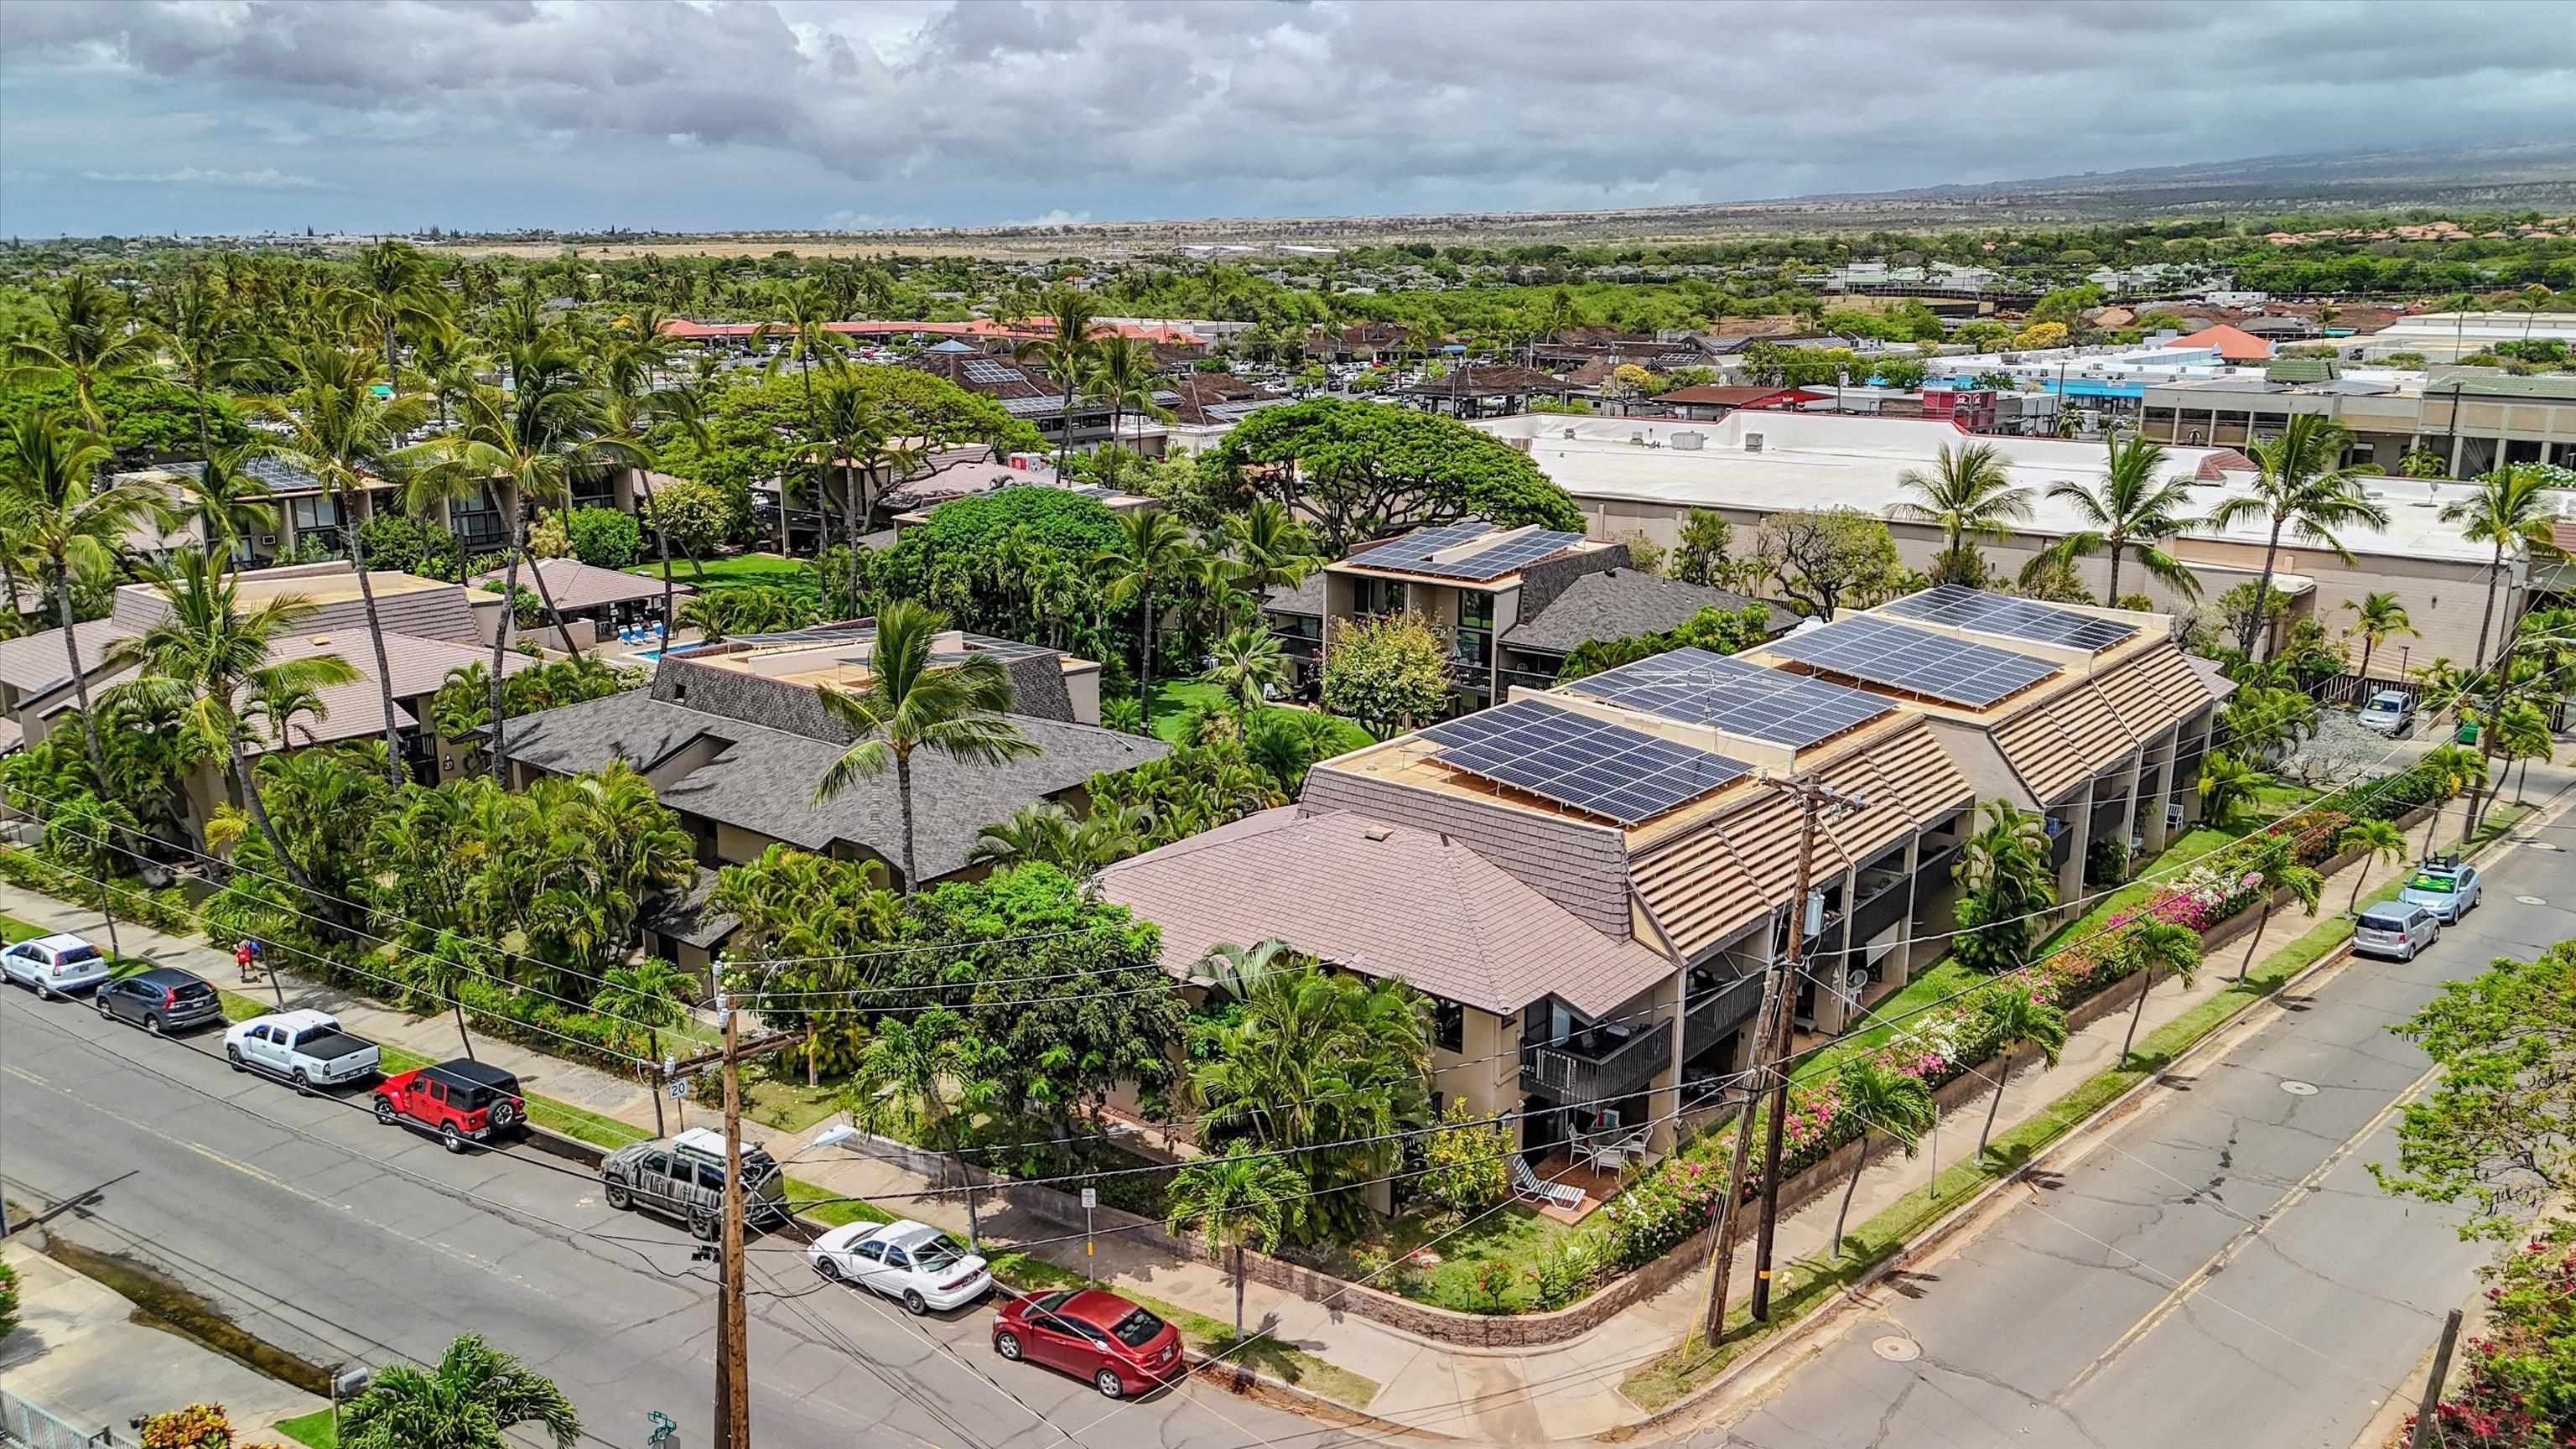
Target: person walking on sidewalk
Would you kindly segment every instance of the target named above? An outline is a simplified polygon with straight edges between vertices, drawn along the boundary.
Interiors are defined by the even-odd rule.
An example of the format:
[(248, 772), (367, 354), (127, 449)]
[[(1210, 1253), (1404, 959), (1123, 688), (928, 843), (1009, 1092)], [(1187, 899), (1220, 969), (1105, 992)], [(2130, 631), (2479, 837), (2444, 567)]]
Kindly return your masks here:
[(255, 980), (255, 974), (253, 969), (254, 953), (250, 941), (246, 938), (237, 943), (234, 954), (241, 983), (249, 983)]

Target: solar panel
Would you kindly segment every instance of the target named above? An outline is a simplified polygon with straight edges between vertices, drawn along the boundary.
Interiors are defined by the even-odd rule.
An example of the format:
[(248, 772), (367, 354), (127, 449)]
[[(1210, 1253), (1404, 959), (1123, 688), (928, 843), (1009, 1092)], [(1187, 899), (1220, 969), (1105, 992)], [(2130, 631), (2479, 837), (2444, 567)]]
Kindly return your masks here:
[(1628, 826), (1636, 825), (1717, 789), (1749, 772), (1744, 763), (1533, 700), (1519, 700), (1423, 730), (1424, 737), (1445, 747), (1431, 757), (1450, 766)]
[(1370, 552), (1363, 561), (1376, 566), (1473, 581), (1497, 578), (1583, 541), (1581, 533), (1540, 530), (1498, 542), (1494, 546), (1454, 560), (1436, 563), (1432, 556), (1497, 532), (1490, 523), (1473, 522), (1421, 529)]
[(2134, 626), (2031, 600), (2008, 597), (1953, 584), (1943, 584), (1884, 605), (1880, 613), (2097, 652), (2132, 638), (2138, 631)]
[(1855, 615), (1806, 633), (1789, 635), (1764, 647), (1773, 654), (1842, 675), (1955, 704), (1983, 708), (2054, 674), (2059, 666), (2050, 661), (1894, 623), (1872, 615)]
[(1416, 570), (1434, 553), (1469, 541), (1492, 531), (1491, 525), (1479, 520), (1464, 523), (1418, 529), (1364, 552), (1356, 561), (1376, 566)]
[(1050, 416), (1061, 412), (1061, 399), (1044, 396), (996, 399), (1007, 414), (1021, 417)]
[(1008, 384), (1026, 381), (1025, 376), (1016, 369), (989, 360), (973, 359), (959, 364), (968, 381), (986, 384)]
[(1678, 721), (1710, 725), (1727, 732), (1802, 749), (1894, 711), (1895, 706), (1883, 698), (1830, 682), (1687, 646), (1577, 680), (1565, 686), (1570, 691)]

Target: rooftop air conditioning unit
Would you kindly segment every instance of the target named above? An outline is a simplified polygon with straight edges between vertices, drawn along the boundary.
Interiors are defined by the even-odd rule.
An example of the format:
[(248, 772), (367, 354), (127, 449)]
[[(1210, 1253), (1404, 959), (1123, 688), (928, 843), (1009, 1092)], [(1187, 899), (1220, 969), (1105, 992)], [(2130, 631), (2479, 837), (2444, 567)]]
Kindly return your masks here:
[(1683, 430), (1671, 435), (1670, 444), (1675, 450), (1690, 451), (1702, 450), (1706, 440), (1706, 434), (1697, 431)]
[(1764, 450), (1765, 434), (1758, 432), (1746, 432), (1744, 436), (1744, 450), (1749, 453), (1759, 453)]

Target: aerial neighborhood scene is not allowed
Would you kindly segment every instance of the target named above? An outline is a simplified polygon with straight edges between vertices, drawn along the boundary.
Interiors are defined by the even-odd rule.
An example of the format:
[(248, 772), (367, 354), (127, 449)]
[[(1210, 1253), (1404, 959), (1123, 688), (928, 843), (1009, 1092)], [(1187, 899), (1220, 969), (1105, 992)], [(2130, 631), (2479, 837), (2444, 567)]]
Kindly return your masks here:
[(2175, 1446), (2534, 1449), (2576, 1444), (2576, 825), (2576, 160), (2567, 4), (2258, 4), (2171, 16), (2155, 41), (2103, 8), (2045, 3), (1979, 16), (1816, 4), (1146, 6), (841, 0), (153, 3), (0, 9), (0, 1444), (122, 1449), (1171, 1445)]

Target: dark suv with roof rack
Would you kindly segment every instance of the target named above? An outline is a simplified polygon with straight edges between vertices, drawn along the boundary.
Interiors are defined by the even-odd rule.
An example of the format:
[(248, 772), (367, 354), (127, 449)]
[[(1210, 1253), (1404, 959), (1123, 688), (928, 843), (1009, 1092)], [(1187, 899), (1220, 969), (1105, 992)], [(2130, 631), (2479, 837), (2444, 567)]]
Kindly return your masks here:
[(528, 1115), (517, 1079), (510, 1073), (466, 1058), (415, 1069), (384, 1080), (374, 1093), (373, 1108), (377, 1121), (388, 1126), (404, 1123), (437, 1133), (448, 1151), (463, 1153), (470, 1143), (486, 1143), (496, 1137), (524, 1131)]

